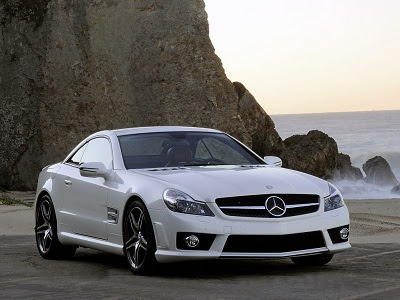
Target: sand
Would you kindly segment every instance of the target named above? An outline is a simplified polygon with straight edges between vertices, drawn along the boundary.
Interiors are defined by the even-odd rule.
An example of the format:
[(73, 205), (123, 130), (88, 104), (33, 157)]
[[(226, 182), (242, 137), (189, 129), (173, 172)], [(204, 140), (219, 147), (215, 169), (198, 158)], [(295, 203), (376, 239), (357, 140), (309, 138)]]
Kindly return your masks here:
[(0, 235), (34, 235), (34, 215), (33, 208), (22, 205), (0, 205)]
[[(374, 200), (347, 200), (346, 203), (349, 209), (351, 221), (350, 228), (350, 241), (353, 243), (400, 243), (400, 199), (378, 199)], [(34, 219), (33, 208), (21, 205), (12, 206), (4, 205), (0, 205), (0, 235), (33, 235)]]
[(374, 200), (347, 200), (346, 203), (349, 209), (351, 222), (350, 225), (350, 241), (354, 243), (400, 243), (400, 199), (378, 199)]

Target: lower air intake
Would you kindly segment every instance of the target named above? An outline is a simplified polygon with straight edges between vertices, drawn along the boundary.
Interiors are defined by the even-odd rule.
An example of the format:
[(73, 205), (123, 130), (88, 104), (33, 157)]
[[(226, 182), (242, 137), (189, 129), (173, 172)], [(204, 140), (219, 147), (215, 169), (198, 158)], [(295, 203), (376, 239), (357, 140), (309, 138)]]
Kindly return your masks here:
[(325, 247), (325, 244), (322, 232), (318, 231), (301, 233), (283, 235), (230, 235), (224, 247), (223, 252), (250, 253), (276, 253), (296, 251), (310, 249)]

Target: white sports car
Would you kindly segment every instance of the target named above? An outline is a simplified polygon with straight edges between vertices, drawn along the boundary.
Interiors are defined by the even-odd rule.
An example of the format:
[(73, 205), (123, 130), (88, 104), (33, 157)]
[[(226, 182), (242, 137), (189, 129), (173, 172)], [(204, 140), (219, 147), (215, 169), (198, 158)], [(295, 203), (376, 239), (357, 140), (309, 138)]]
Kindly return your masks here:
[(148, 127), (97, 132), (85, 139), (61, 162), (44, 168), (39, 176), (35, 205), (36, 226), (35, 231), (37, 244), (40, 255), (45, 258), (67, 258), (72, 256), (78, 246), (93, 248), (125, 256), (130, 267), (134, 273), (143, 273), (155, 268), (157, 263), (204, 259), (231, 258), (278, 258), (289, 257), (298, 265), (322, 265), (330, 261), (333, 254), (350, 248), (349, 236), (349, 215), (340, 193), (334, 186), (325, 181), (310, 175), (280, 167), (282, 163), (278, 157), (262, 158), (236, 139), (218, 130), (184, 127)]

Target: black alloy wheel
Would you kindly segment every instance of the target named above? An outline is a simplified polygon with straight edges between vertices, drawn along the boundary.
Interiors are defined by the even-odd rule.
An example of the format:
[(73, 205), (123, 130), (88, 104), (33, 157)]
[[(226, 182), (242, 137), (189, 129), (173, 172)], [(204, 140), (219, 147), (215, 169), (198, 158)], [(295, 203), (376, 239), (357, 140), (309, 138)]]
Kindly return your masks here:
[(35, 214), (36, 216), (35, 232), (37, 247), (40, 254), (43, 258), (48, 259), (63, 259), (72, 257), (75, 253), (77, 247), (67, 246), (63, 246), (59, 241), (57, 235), (57, 222), (54, 207), (50, 198), (48, 195), (43, 195), (38, 201)]
[(140, 200), (136, 200), (130, 204), (125, 215), (124, 222), (124, 250), (127, 261), (132, 271), (136, 274), (141, 274), (150, 273), (154, 268), (156, 264), (155, 253), (156, 247), (154, 233), (149, 214), (144, 204)]

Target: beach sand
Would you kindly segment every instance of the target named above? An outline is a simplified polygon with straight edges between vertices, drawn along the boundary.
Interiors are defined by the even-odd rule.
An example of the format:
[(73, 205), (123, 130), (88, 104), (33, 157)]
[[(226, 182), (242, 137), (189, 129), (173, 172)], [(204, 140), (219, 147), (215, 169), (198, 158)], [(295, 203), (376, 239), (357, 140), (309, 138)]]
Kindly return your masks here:
[(345, 201), (350, 213), (350, 242), (355, 243), (400, 243), (400, 199), (378, 199), (374, 200), (349, 200)]
[(0, 205), (0, 235), (34, 235), (34, 215), (33, 208), (22, 205)]
[[(351, 221), (350, 226), (350, 242), (355, 243), (400, 243), (400, 199), (379, 199), (375, 200), (347, 200), (346, 203), (349, 209)], [(21, 205), (12, 206), (6, 205), (0, 205), (0, 235), (33, 235), (34, 218), (33, 208)]]

